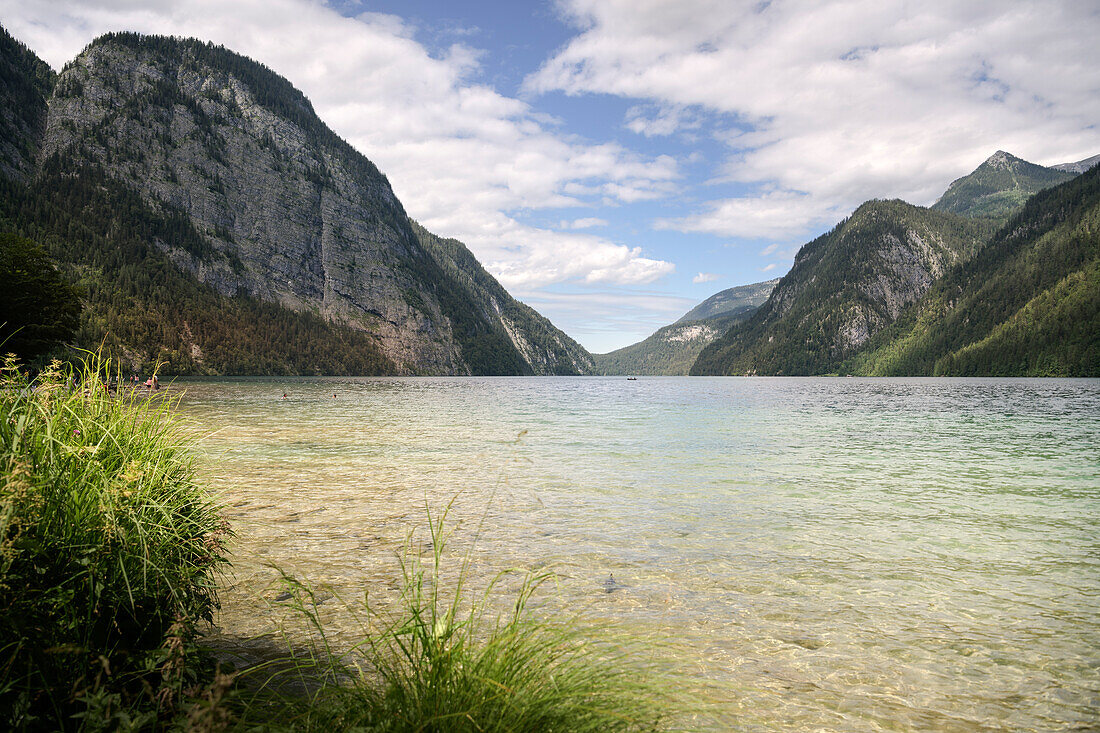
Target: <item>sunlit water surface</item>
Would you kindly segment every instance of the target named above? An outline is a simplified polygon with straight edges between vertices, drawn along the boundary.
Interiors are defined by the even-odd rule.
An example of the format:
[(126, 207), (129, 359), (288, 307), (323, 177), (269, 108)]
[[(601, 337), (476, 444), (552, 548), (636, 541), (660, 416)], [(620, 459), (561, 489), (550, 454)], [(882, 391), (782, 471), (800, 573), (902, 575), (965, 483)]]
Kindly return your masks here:
[(542, 378), (180, 380), (183, 413), (201, 437), (200, 473), (222, 498), (238, 535), (218, 623), (226, 637), (243, 638), (271, 631), (277, 566), (320, 588), (321, 609), (337, 634), (354, 635), (337, 600), (394, 597), (400, 575), (396, 559), (408, 533), (426, 526), (426, 508), (437, 509), (452, 499), (457, 552), (465, 552), (479, 525), (472, 572), (481, 583), (503, 568), (554, 568), (560, 579), (545, 607), (564, 608), (644, 638), (662, 636), (676, 643), (660, 652), (679, 672), (712, 681), (720, 726), (750, 730), (1080, 730), (1100, 728), (1100, 380)]

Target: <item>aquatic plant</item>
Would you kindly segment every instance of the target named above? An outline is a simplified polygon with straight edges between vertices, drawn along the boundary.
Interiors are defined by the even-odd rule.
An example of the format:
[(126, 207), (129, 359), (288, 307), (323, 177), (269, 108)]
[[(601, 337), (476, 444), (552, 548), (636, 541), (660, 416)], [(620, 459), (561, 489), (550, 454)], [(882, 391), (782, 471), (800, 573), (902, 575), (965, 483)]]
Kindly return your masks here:
[(197, 622), (211, 617), (217, 602), (213, 572), (225, 561), (222, 542), (229, 529), (195, 481), (186, 438), (169, 416), (174, 400), (120, 387), (115, 394), (106, 386), (113, 376), (109, 363), (92, 354), (76, 368), (55, 362), (32, 380), (10, 356), (0, 370), (0, 593), (5, 601), (0, 616), (0, 727), (15, 729), (100, 729), (139, 728), (170, 716), (182, 701), (184, 690), (199, 679), (189, 654)]
[[(543, 619), (532, 606), (532, 599), (554, 578), (550, 572), (499, 573), (482, 592), (470, 589), (472, 551), (466, 553), (455, 573), (448, 573), (445, 561), (450, 533), (445, 528), (446, 511), (429, 521), (431, 554), (426, 563), (409, 540), (401, 560), (402, 584), (399, 602), (385, 609), (365, 598), (362, 640), (347, 651), (336, 652), (318, 615), (315, 591), (289, 576), (283, 576), (293, 608), (308, 621), (312, 643), (267, 667), (269, 688), (312, 690), (304, 695), (278, 693), (253, 697), (239, 719), (242, 728), (274, 720), (293, 730), (448, 731), (627, 731), (655, 729), (669, 710), (670, 694), (655, 683), (656, 677), (619, 641), (602, 640), (598, 629), (576, 621)], [(512, 598), (508, 611), (495, 611), (504, 595)]]

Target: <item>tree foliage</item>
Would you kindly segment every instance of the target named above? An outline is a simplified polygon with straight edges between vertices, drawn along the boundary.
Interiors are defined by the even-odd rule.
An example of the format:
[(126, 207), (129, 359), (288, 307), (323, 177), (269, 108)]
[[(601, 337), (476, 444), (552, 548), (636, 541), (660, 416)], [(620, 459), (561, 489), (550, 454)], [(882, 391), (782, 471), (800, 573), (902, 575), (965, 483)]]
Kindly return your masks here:
[(31, 362), (58, 344), (71, 338), (78, 327), (81, 309), (78, 291), (61, 276), (47, 252), (33, 241), (9, 232), (0, 234), (0, 314), (0, 351), (14, 353), (25, 362)]

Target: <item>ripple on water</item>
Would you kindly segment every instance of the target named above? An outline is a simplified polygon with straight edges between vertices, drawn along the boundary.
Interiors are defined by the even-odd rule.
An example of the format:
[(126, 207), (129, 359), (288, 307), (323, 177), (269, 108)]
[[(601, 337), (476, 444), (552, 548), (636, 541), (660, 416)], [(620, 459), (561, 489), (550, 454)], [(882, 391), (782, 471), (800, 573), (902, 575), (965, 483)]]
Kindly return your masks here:
[[(425, 505), (438, 509), (453, 499), (459, 553), (477, 533), (473, 568), (481, 583), (507, 567), (554, 568), (561, 579), (545, 611), (579, 613), (676, 640), (677, 667), (719, 683), (726, 723), (760, 730), (952, 730), (1093, 728), (1100, 725), (1100, 384), (1094, 380), (640, 379), (383, 379), (183, 380), (183, 410), (202, 438), (201, 475), (223, 495), (239, 537), (219, 623), (229, 636), (266, 633), (275, 621), (264, 602), (277, 596), (273, 563), (344, 598), (394, 599), (398, 590), (396, 559), (410, 531), (424, 552)], [(347, 639), (359, 632), (334, 599), (318, 610)]]

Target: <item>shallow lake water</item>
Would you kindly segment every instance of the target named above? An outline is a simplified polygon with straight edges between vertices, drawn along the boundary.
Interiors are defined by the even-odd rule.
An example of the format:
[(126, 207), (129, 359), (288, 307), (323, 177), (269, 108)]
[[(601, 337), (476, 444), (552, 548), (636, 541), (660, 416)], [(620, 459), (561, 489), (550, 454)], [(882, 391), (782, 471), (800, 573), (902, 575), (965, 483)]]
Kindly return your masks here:
[(427, 514), (450, 503), (456, 553), (472, 552), (472, 572), (481, 583), (503, 568), (551, 568), (558, 576), (545, 607), (612, 624), (624, 634), (671, 640), (655, 649), (680, 673), (707, 680), (718, 726), (747, 730), (1095, 730), (1100, 724), (1100, 380), (719, 378), (304, 378), (176, 380), (183, 415), (200, 437), (199, 472), (225, 503), (237, 535), (217, 626), (230, 638), (269, 633), (278, 616), (269, 603), (279, 593), (276, 566), (318, 588), (325, 623), (350, 640), (356, 632), (338, 600), (393, 598), (400, 584), (399, 554), (410, 531), (422, 545)]

